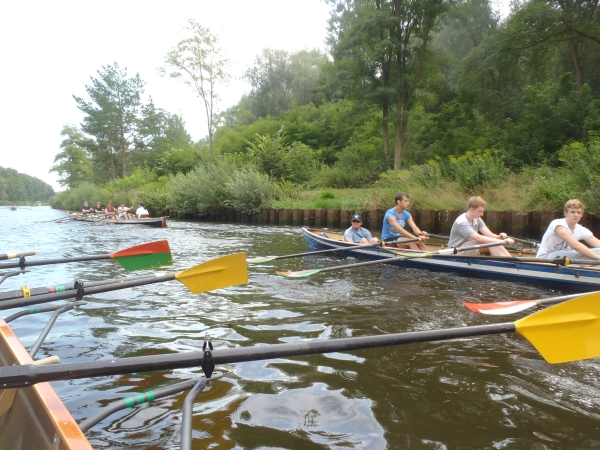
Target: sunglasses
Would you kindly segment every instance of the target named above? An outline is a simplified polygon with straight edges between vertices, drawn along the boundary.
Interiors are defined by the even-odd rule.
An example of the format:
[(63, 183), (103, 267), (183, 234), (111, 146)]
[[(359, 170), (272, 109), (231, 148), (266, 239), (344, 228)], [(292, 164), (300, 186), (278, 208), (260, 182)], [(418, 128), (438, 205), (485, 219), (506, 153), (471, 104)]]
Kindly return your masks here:
[(362, 221), (358, 220), (352, 220), (352, 223), (362, 223)]

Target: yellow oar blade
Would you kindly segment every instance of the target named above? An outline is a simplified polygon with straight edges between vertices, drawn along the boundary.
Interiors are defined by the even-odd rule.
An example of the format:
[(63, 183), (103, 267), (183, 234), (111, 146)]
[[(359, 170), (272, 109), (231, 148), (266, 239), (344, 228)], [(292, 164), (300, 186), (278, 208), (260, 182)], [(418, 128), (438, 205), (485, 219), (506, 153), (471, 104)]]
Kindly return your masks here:
[(515, 322), (516, 331), (530, 341), (548, 363), (560, 363), (584, 359), (594, 358), (600, 356), (600, 293), (593, 293), (542, 310)]
[(212, 260), (203, 263), (176, 274), (175, 278), (184, 284), (191, 292), (195, 294), (235, 285), (246, 284), (248, 281), (248, 276), (245, 253), (240, 253), (229, 255)]

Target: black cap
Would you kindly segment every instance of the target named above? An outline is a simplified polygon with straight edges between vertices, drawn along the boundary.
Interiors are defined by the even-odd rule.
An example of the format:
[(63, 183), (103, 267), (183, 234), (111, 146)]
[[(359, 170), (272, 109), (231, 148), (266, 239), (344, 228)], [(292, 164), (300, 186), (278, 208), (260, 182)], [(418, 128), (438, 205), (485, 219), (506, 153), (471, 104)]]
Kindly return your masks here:
[(359, 221), (361, 222), (363, 221), (361, 215), (358, 214), (354, 214), (351, 219), (351, 222), (355, 221)]

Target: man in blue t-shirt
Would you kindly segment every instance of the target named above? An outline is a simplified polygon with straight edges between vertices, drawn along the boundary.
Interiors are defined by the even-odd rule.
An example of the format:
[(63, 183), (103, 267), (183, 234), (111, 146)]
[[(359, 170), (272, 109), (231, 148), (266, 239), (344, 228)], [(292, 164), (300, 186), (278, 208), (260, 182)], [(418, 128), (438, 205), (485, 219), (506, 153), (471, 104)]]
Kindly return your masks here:
[[(382, 238), (383, 242), (393, 242), (399, 239), (405, 239), (420, 238), (421, 241), (409, 243), (411, 249), (426, 251), (428, 250), (422, 241), (427, 238), (428, 233), (419, 229), (414, 222), (408, 210), (410, 203), (408, 194), (400, 192), (395, 196), (395, 207), (386, 211), (383, 221)], [(409, 233), (405, 227), (407, 223), (416, 235)]]
[(362, 223), (362, 217), (358, 214), (354, 214), (351, 219), (351, 227), (347, 229), (344, 233), (344, 242), (352, 242), (358, 244), (376, 244), (380, 242), (377, 238), (373, 238), (370, 232), (366, 229), (361, 227)]

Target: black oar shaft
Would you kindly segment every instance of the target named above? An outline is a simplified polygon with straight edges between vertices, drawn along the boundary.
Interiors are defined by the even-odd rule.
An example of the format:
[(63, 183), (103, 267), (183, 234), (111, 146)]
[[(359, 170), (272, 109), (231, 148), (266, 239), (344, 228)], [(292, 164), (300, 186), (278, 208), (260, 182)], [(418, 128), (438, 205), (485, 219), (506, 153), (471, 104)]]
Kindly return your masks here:
[[(392, 263), (403, 260), (417, 258), (430, 258), (436, 253), (417, 253), (413, 255), (409, 254), (372, 261), (336, 266), (321, 269), (319, 272), (327, 272), (347, 269), (372, 265), (386, 263)], [(483, 244), (460, 248), (450, 248), (448, 251), (460, 252), (477, 249), (502, 245), (504, 242), (497, 242), (495, 243)], [(450, 255), (447, 257), (461, 257), (457, 255)]]
[[(29, 296), (34, 296), (59, 292), (67, 291), (75, 289), (75, 282), (69, 282), (61, 285), (57, 285), (50, 287), (29, 288)], [(142, 275), (134, 277), (128, 277), (125, 279), (112, 279), (97, 281), (85, 282), (85, 286), (90, 287), (123, 282), (140, 279), (152, 278), (156, 275)], [(23, 290), (12, 291), (0, 292), (0, 302), (3, 301), (13, 299), (24, 298), (24, 294)]]
[(364, 248), (369, 248), (381, 246), (380, 242), (375, 244), (369, 244), (363, 245), (342, 247), (338, 247), (333, 249), (320, 250), (308, 252), (279, 256), (272, 259), (275, 260), (291, 258), (303, 256), (307, 256), (320, 254), (327, 253), (334, 253), (340, 251), (346, 251), (359, 249)]
[[(104, 255), (86, 255), (77, 257), (65, 258), (50, 259), (38, 260), (31, 261), (31, 260), (23, 262), (23, 267), (27, 267), (34, 266), (55, 264), (77, 262), (107, 259), (111, 258), (109, 253)], [(0, 264), (0, 269), (21, 267), (21, 262), (17, 262), (11, 263)]]
[[(149, 284), (157, 283), (166, 281), (175, 280), (176, 273), (160, 273), (152, 277), (123, 281), (123, 282), (106, 285), (83, 287), (81, 290), (81, 296), (90, 295), (117, 290)], [(69, 290), (71, 291), (60, 292), (49, 294), (39, 295), (22, 299), (10, 300), (0, 302), (0, 311), (17, 307), (21, 307), (53, 301), (66, 299), (74, 297), (79, 294), (79, 290)]]
[[(235, 348), (216, 349), (211, 353), (215, 364), (225, 364), (327, 353), (339, 351), (348, 351), (413, 343), (438, 341), (494, 334), (516, 332), (516, 327), (513, 322), (447, 329), (441, 330), (432, 330), (370, 336), (269, 345)], [(0, 388), (15, 388), (29, 386), (41, 382), (125, 374), (140, 372), (170, 370), (181, 368), (200, 367), (202, 363), (203, 351), (128, 358), (50, 366), (39, 366), (29, 365), (0, 367)]]

